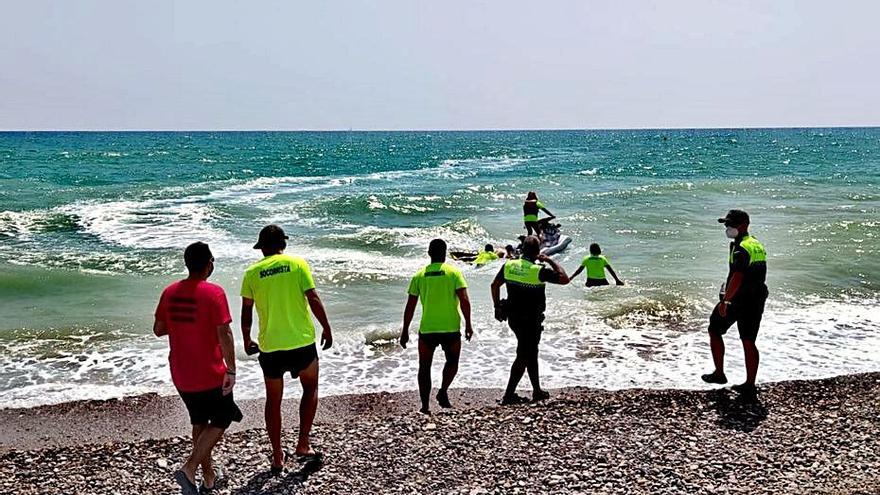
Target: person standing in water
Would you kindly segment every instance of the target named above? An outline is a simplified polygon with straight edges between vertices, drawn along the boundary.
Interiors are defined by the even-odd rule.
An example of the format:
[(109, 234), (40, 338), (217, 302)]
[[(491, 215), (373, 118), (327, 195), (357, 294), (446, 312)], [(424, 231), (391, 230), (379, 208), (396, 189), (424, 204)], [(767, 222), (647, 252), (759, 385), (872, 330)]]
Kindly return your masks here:
[(523, 215), (524, 225), (527, 231), (527, 235), (536, 235), (540, 236), (541, 232), (541, 228), (538, 222), (538, 216), (540, 211), (542, 211), (549, 215), (548, 219), (556, 218), (545, 206), (542, 202), (538, 200), (537, 194), (533, 191), (529, 191), (523, 206)]
[[(495, 309), (495, 318), (499, 321), (506, 320), (517, 339), (516, 357), (512, 365), (506, 391), (501, 403), (507, 405), (527, 402), (515, 392), (523, 375), (527, 370), (532, 386), (534, 402), (549, 398), (549, 394), (540, 387), (538, 355), (538, 347), (543, 329), (544, 313), (546, 306), (545, 286), (547, 283), (563, 285), (569, 283), (569, 278), (563, 268), (549, 257), (540, 254), (540, 240), (534, 236), (527, 236), (523, 242), (522, 258), (506, 261), (496, 276), (491, 286), (491, 294)], [(500, 300), (500, 290), (503, 285), (507, 288), (507, 300)], [(548, 267), (537, 262), (548, 263)]]
[(624, 283), (617, 275), (611, 266), (607, 258), (601, 254), (601, 247), (596, 243), (592, 243), (589, 248), (591, 254), (582, 260), (581, 264), (571, 276), (570, 279), (573, 280), (585, 269), (587, 270), (587, 277), (586, 286), (588, 287), (609, 285), (605, 273), (606, 269), (610, 273), (618, 285), (624, 285)]
[(184, 261), (189, 273), (187, 278), (169, 285), (163, 292), (156, 310), (153, 331), (157, 337), (168, 337), (170, 349), (169, 361), (172, 380), (188, 411), (192, 426), (192, 450), (184, 465), (173, 475), (185, 495), (197, 495), (200, 491), (196, 484), (197, 470), (202, 467), (202, 490), (213, 490), (217, 475), (212, 460), (212, 450), (231, 423), (242, 420), (242, 414), (233, 399), (236, 365), (230, 313), (225, 292), (220, 286), (207, 282), (214, 269), (214, 259), (208, 245), (197, 241), (185, 248)]
[(446, 360), (443, 370), (441, 386), (436, 397), (439, 405), (444, 408), (452, 408), (448, 395), (448, 389), (457, 373), (461, 348), (460, 317), (459, 306), (465, 320), (465, 337), (469, 341), (473, 334), (471, 319), (471, 308), (465, 279), (459, 270), (453, 266), (445, 263), (447, 250), (446, 242), (436, 238), (429, 243), (428, 253), (431, 262), (412, 277), (408, 290), (408, 297), (404, 313), (400, 344), (405, 349), (409, 340), (409, 330), (417, 304), (421, 300), (422, 312), (419, 329), (418, 351), (419, 357), (418, 382), (421, 404), (420, 413), (430, 414), (431, 368), (434, 352), (439, 345), (443, 350)]
[(710, 345), (715, 368), (713, 372), (701, 376), (702, 380), (708, 383), (719, 384), (727, 384), (727, 378), (724, 372), (724, 360), (725, 348), (722, 335), (736, 322), (744, 350), (746, 373), (746, 381), (732, 389), (744, 394), (754, 394), (756, 390), (755, 382), (759, 363), (759, 353), (755, 343), (769, 290), (765, 284), (767, 269), (766, 252), (762, 244), (748, 233), (750, 219), (748, 214), (741, 210), (730, 210), (724, 218), (719, 218), (717, 222), (725, 224), (727, 238), (731, 239), (729, 254), (729, 275), (720, 295), (720, 301), (714, 309), (710, 317), (709, 326)]
[[(289, 373), (292, 378), (299, 378), (303, 391), (300, 407), (299, 434), (295, 454), (301, 461), (321, 461), (321, 454), (313, 450), (310, 443), (310, 432), (317, 409), (319, 368), (312, 312), (323, 328), (321, 339), (322, 349), (327, 350), (333, 345), (332, 331), (322, 302), (318, 295), (308, 262), (299, 257), (284, 254), (288, 238), (278, 225), (268, 225), (261, 230), (254, 248), (261, 250), (264, 257), (246, 270), (242, 281), (241, 294), (242, 298), (241, 325), (245, 349), (248, 354), (259, 353), (259, 363), (263, 372), (266, 391), (265, 416), (267, 429), (273, 452), (271, 470), (275, 476), (283, 472), (284, 454), (281, 445), (281, 432), (282, 424), (281, 409), (284, 387), (284, 374)], [(251, 333), (254, 305), (259, 317), (258, 343), (252, 342)]]

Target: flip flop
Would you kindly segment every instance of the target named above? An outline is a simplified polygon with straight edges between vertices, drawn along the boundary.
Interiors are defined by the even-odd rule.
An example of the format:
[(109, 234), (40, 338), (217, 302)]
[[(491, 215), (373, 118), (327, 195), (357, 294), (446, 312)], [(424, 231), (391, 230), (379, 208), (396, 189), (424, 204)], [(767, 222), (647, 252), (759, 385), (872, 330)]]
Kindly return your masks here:
[(296, 454), (296, 457), (299, 462), (308, 463), (322, 462), (324, 458), (324, 453), (317, 451), (307, 454)]
[(216, 490), (218, 482), (220, 482), (222, 475), (222, 469), (220, 465), (215, 465), (214, 468), (215, 476), (214, 483), (212, 487), (206, 487), (204, 480), (202, 482), (199, 488), (199, 492), (202, 494), (208, 494), (212, 493)]
[(190, 480), (182, 470), (177, 470), (174, 474), (174, 478), (176, 482), (180, 485), (183, 495), (199, 495), (199, 491), (197, 486)]

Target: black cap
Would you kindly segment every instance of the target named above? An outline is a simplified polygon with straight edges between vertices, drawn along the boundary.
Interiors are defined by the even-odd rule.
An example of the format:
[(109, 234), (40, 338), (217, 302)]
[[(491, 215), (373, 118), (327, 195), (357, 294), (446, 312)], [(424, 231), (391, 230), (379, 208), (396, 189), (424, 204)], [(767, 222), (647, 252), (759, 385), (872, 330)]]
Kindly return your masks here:
[(255, 249), (261, 249), (265, 247), (284, 247), (288, 238), (281, 227), (273, 224), (265, 226), (260, 232), (257, 243), (252, 247)]
[(727, 226), (738, 226), (750, 223), (750, 219), (748, 214), (744, 211), (735, 209), (731, 209), (733, 210), (729, 210), (726, 216), (718, 219), (718, 222), (726, 225)]

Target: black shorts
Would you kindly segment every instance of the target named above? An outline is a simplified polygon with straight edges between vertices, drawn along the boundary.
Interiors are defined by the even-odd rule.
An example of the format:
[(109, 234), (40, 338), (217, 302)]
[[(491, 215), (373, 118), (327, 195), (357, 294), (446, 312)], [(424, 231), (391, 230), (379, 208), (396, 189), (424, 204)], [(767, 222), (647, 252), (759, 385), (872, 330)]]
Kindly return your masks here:
[(609, 285), (609, 283), (606, 278), (600, 279), (587, 278), (586, 285), (588, 287), (601, 286), (605, 286)]
[(433, 351), (439, 346), (447, 353), (450, 351), (453, 344), (461, 342), (461, 332), (444, 332), (442, 333), (419, 333), (419, 341), (429, 347)]
[(196, 392), (188, 392), (178, 391), (189, 413), (191, 424), (196, 425), (208, 425), (222, 429), (228, 428), (232, 422), (240, 422), (244, 416), (234, 401), (232, 392), (223, 396), (221, 387), (211, 390)]
[(274, 379), (281, 379), (286, 372), (290, 373), (292, 378), (296, 378), (300, 372), (309, 367), (313, 361), (317, 360), (318, 356), (315, 343), (307, 346), (291, 350), (287, 350), (268, 352), (261, 352), (258, 359), (265, 378)]
[(727, 307), (726, 317), (721, 317), (716, 306), (711, 315), (709, 322), (709, 332), (719, 335), (724, 335), (731, 326), (736, 323), (741, 341), (742, 340), (755, 342), (758, 333), (764, 309), (766, 298), (760, 298), (751, 301), (735, 302)]
[(538, 352), (538, 348), (543, 330), (542, 321), (543, 323), (543, 316), (538, 319), (530, 318), (525, 319), (513, 317), (508, 319), (508, 325), (513, 332), (517, 339), (517, 357), (533, 358), (537, 356)]

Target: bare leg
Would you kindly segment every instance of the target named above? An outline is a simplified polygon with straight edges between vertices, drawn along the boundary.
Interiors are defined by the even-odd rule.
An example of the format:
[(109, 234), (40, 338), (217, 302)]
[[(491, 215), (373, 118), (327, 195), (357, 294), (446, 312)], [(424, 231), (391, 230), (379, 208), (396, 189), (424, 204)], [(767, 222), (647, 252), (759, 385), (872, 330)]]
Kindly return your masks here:
[(532, 387), (534, 393), (541, 392), (540, 380), (539, 371), (539, 364), (537, 351), (529, 358), (527, 366), (527, 370), (528, 374)]
[(204, 426), (197, 439), (194, 443), (193, 451), (182, 468), (182, 469), (187, 476), (194, 484), (196, 472), (200, 464), (211, 457), (212, 449), (221, 438), (225, 430), (211, 426)]
[(265, 378), (266, 396), (265, 411), (265, 419), (267, 431), (273, 451), (273, 456), (272, 467), (283, 467), (284, 459), (283, 451), (281, 445), (281, 430), (282, 426), (281, 407), (283, 396), (284, 387), (283, 378)]
[[(210, 455), (202, 460), (201, 465), (202, 473), (205, 486), (209, 488), (213, 487), (216, 476), (212, 463), (212, 456)], [(199, 436), (208, 425), (193, 425), (193, 448), (195, 449)]]
[(524, 373), (525, 373), (528, 362), (524, 357), (517, 356), (512, 364), (508, 384), (505, 393), (506, 398), (514, 395), (517, 387)]
[(709, 332), (710, 338), (710, 344), (713, 361), (715, 368), (714, 373), (724, 376), (724, 367), (725, 345), (722, 336), (718, 335), (713, 332)]
[(746, 371), (747, 374), (746, 383), (750, 385), (754, 386), (756, 381), (756, 377), (759, 365), (759, 352), (754, 341), (742, 340), (743, 347), (744, 351)]
[(319, 365), (318, 359), (314, 359), (310, 365), (304, 370), (299, 373), (299, 378), (303, 389), (303, 393), (300, 406), (300, 423), (297, 447), (295, 453), (299, 455), (304, 455), (313, 453), (310, 443), (310, 434), (316, 413), (318, 402)]
[(461, 348), (461, 342), (457, 341), (450, 345), (445, 351), (446, 361), (444, 366), (441, 387), (442, 391), (446, 392), (451, 384), (457, 373)]
[(419, 356), (418, 382), (422, 413), (429, 413), (429, 407), (430, 395), (432, 386), (431, 381), (431, 367), (433, 359), (434, 349), (428, 345), (420, 338), (418, 346)]

